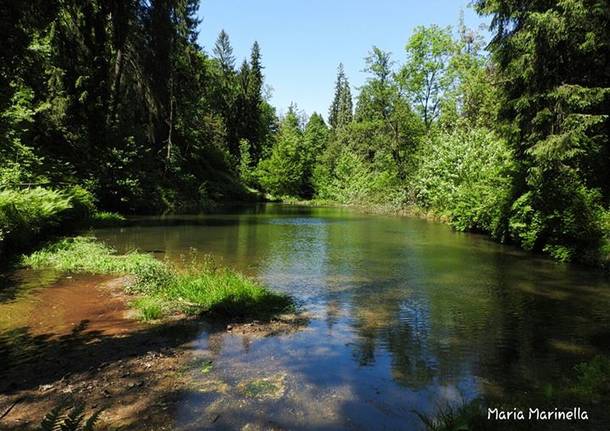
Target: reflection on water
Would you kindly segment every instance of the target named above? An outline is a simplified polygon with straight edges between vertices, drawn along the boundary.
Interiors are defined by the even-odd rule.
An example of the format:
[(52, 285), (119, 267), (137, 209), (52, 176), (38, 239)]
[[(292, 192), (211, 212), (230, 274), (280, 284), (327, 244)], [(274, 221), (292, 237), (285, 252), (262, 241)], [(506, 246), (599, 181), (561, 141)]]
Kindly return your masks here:
[[(196, 341), (195, 361), (212, 361), (214, 368), (203, 373), (196, 365), (192, 371), (197, 387), (186, 392), (175, 425), (185, 429), (236, 427), (339, 429), (417, 429), (420, 425), (413, 411), (431, 412), (441, 400), (456, 401), (480, 396), (492, 400), (508, 400), (551, 383), (558, 385), (573, 372), (573, 366), (597, 354), (610, 355), (610, 283), (600, 274), (564, 266), (491, 242), (480, 236), (455, 233), (445, 226), (409, 218), (362, 215), (342, 209), (287, 207), (268, 205), (199, 216), (177, 216), (135, 219), (130, 227), (96, 230), (95, 235), (122, 251), (137, 249), (163, 254), (173, 260), (191, 249), (221, 257), (224, 263), (245, 272), (271, 287), (294, 295), (314, 317), (303, 331), (264, 338), (225, 333), (202, 333)], [(246, 388), (259, 388), (261, 393), (252, 395)]]
[[(236, 335), (218, 335), (212, 344), (203, 333), (198, 346), (200, 354), (222, 365), (209, 376), (200, 377), (202, 382), (216, 381), (219, 390), (202, 388), (195, 396), (187, 396), (177, 419), (183, 427), (213, 416), (216, 427), (250, 424), (324, 428), (409, 429), (419, 426), (412, 410), (431, 411), (438, 402), (479, 396), (502, 400), (560, 381), (572, 373), (574, 365), (598, 353), (608, 354), (610, 342), (610, 285), (601, 275), (560, 265), (491, 242), (479, 236), (454, 233), (445, 226), (409, 218), (365, 216), (345, 210), (269, 206), (203, 216), (137, 220), (132, 228), (98, 230), (97, 235), (120, 249), (159, 249), (172, 259), (191, 248), (216, 255), (272, 287), (295, 295), (315, 316), (306, 330), (294, 334), (252, 340)], [(239, 382), (282, 374), (283, 396), (279, 399), (258, 399), (245, 404)]]

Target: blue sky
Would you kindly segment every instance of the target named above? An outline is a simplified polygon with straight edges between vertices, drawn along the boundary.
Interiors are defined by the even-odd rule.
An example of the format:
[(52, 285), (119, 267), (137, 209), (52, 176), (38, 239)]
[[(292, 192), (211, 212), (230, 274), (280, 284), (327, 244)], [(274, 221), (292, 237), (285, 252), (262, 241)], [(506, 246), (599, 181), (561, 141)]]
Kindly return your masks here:
[(393, 54), (393, 59), (399, 63), (405, 61), (404, 46), (416, 25), (437, 24), (443, 26), (457, 26), (460, 10), (464, 10), (466, 24), (473, 29), (485, 23), (469, 6), (469, 0), (213, 0), (202, 0), (199, 16), (203, 21), (200, 26), (199, 43), (210, 53), (217, 35), (222, 28), (229, 34), (238, 65), (249, 54), (252, 43), (257, 40), (261, 46), (266, 83), (273, 88), (271, 102), (281, 114), (292, 101), (309, 114), (316, 111), (326, 116), (332, 97), (338, 62), (343, 62), (354, 95), (367, 76), (363, 73), (364, 59), (373, 44)]

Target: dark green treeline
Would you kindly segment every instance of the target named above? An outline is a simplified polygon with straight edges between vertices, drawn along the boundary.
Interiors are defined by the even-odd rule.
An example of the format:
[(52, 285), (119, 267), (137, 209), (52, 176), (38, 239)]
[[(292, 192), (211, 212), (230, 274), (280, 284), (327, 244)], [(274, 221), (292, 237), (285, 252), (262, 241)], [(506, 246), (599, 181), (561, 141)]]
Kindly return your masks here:
[(347, 77), (340, 65), (327, 127), (316, 114), (303, 126), (293, 108), (282, 121), (278, 138), (269, 158), (260, 163), (257, 175), (260, 187), (276, 195), (289, 195), (351, 204), (417, 208), (444, 218), (459, 230), (486, 232), (499, 241), (515, 243), (528, 250), (545, 252), (560, 260), (593, 263), (608, 262), (610, 254), (610, 141), (610, 2), (597, 0), (571, 0), (559, 2), (510, 0), (478, 0), (474, 6), (480, 14), (491, 17), (493, 38), (486, 46), (477, 32), (467, 28), (461, 19), (456, 29), (433, 26), (417, 28), (406, 44), (404, 52), (394, 56), (374, 46), (365, 59), (366, 83), (358, 89), (354, 110)]
[(501, 241), (515, 243), (528, 250), (545, 252), (562, 261), (578, 260), (596, 264), (609, 261), (610, 213), (610, 3), (606, 0), (567, 0), (559, 2), (514, 0), (476, 0), (475, 10), (491, 19), (492, 41), (487, 44), (461, 21), (454, 29), (435, 26), (418, 27), (406, 42), (404, 52), (392, 54), (374, 46), (363, 61), (368, 80), (359, 88), (353, 88), (340, 64), (327, 122), (318, 113), (307, 117), (293, 105), (280, 120), (266, 100), (261, 48), (254, 42), (250, 56), (240, 63), (235, 59), (228, 35), (222, 31), (209, 54), (196, 45), (198, 0), (17, 0), (0, 3), (0, 188), (17, 189), (25, 183), (46, 184), (55, 189), (76, 183), (94, 195), (100, 208), (124, 211), (196, 209), (219, 200), (249, 198), (255, 189), (277, 197), (286, 196), (361, 205), (417, 209), (443, 217), (457, 229), (484, 232)]
[(237, 175), (242, 139), (252, 163), (256, 163), (272, 140), (276, 122), (274, 111), (263, 97), (263, 69), (260, 47), (254, 42), (250, 58), (237, 67), (227, 33), (221, 32), (212, 53), (206, 53), (196, 44), (198, 0), (16, 0), (0, 4), (0, 23), (2, 46), (0, 53), (0, 162), (0, 184), (5, 189), (26, 183), (47, 184), (79, 183), (94, 194), (102, 207), (124, 211), (137, 211), (199, 207), (214, 199), (245, 198), (247, 194)]

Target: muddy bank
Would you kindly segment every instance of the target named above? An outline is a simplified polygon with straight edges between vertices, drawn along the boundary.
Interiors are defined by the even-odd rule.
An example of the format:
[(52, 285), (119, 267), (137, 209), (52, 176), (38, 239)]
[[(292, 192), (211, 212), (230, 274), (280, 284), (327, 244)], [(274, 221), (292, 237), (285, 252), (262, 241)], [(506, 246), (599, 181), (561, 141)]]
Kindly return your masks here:
[(268, 322), (208, 322), (176, 316), (170, 320), (149, 324), (138, 322), (129, 308), (130, 297), (123, 293), (124, 279), (77, 275), (62, 278), (56, 283), (12, 304), (7, 304), (19, 318), (11, 328), (3, 327), (0, 336), (0, 355), (3, 359), (0, 371), (0, 423), (0, 429), (30, 430), (36, 427), (47, 412), (60, 402), (84, 402), (89, 410), (104, 409), (101, 418), (102, 429), (112, 426), (130, 429), (173, 429), (176, 404), (193, 385), (190, 370), (202, 367), (191, 351), (196, 349), (196, 336), (204, 331), (211, 334), (236, 333), (259, 337), (291, 332), (302, 322), (302, 317), (287, 316)]

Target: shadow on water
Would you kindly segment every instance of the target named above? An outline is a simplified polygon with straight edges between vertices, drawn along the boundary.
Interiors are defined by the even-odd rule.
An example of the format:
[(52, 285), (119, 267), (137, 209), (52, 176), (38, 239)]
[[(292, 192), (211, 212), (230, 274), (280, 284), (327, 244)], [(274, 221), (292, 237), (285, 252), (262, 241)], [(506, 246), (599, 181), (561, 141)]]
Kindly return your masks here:
[[(413, 410), (431, 414), (439, 403), (478, 399), (500, 404), (560, 386), (578, 363), (610, 353), (610, 283), (601, 274), (561, 265), (491, 242), (481, 236), (453, 233), (445, 226), (406, 218), (369, 216), (325, 208), (271, 206), (198, 216), (178, 216), (134, 219), (131, 227), (100, 229), (93, 233), (119, 250), (141, 249), (163, 251), (164, 258), (175, 259), (190, 248), (216, 256), (274, 289), (294, 295), (313, 316), (302, 331), (263, 337), (215, 329), (181, 328), (177, 323), (133, 329), (122, 337), (109, 337), (84, 328), (59, 338), (33, 332), (28, 325), (15, 326), (12, 333), (4, 332), (3, 352), (14, 364), (22, 360), (13, 346), (32, 346), (27, 355), (44, 371), (44, 357), (72, 358), (66, 368), (72, 373), (86, 373), (90, 369), (183, 346), (189, 352), (188, 385), (163, 388), (153, 398), (170, 394), (175, 403), (164, 418), (172, 429), (397, 429), (414, 430), (422, 427)], [(14, 388), (2, 387), (11, 393), (30, 390), (62, 378), (62, 366), (53, 365), (47, 373), (9, 373)], [(128, 388), (116, 388), (118, 401), (132, 393)], [(156, 379), (141, 368), (142, 379)], [(601, 423), (610, 424), (606, 416)], [(31, 364), (24, 369), (37, 369)]]
[(49, 270), (42, 270), (38, 271), (18, 269), (19, 270), (7, 272), (0, 274), (0, 304), (14, 301), (34, 290), (43, 288), (52, 284), (60, 278), (61, 274), (55, 271)]

